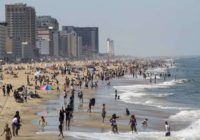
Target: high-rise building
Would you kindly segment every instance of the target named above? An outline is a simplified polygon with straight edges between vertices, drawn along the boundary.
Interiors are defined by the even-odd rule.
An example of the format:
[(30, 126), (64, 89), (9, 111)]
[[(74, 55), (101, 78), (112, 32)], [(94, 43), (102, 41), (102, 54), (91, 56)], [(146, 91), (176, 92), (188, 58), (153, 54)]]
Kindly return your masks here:
[(4, 22), (0, 23), (0, 58), (4, 58), (5, 57), (5, 53), (6, 41), (6, 36), (7, 32), (6, 34), (7, 30), (7, 23), (2, 23)]
[(66, 57), (68, 57), (68, 33), (64, 31), (62, 31), (60, 32), (59, 45), (59, 56)]
[(36, 41), (35, 36), (36, 38), (35, 21), (36, 16), (35, 9), (32, 7), (28, 6), (25, 4), (20, 3), (18, 4), (9, 4), (5, 5), (5, 13), (6, 21), (8, 24), (8, 37), (10, 40), (12, 46), (11, 47), (12, 50), (10, 51), (17, 57), (21, 57), (17, 55), (20, 54), (19, 51), (21, 52), (23, 45), (24, 42), (26, 42), (27, 46), (25, 47), (31, 47), (31, 49), (24, 49), (26, 50), (30, 50), (35, 51)]
[[(45, 55), (54, 56), (58, 56), (59, 39), (59, 26), (58, 21), (54, 18), (50, 16), (38, 16), (36, 21), (37, 25), (37, 48), (39, 48), (45, 51)], [(46, 45), (42, 48), (38, 45), (39, 43), (40, 45), (42, 40), (43, 44), (42, 42), (43, 45)], [(45, 37), (41, 37), (43, 36), (43, 33), (41, 32), (46, 32), (45, 35)], [(47, 52), (46, 48), (49, 48), (48, 54)], [(47, 31), (48, 33), (48, 37), (46, 37), (47, 35)], [(43, 56), (43, 51), (41, 51), (41, 52)], [(46, 39), (48, 40), (45, 40)]]
[(82, 51), (82, 47), (83, 49), (82, 44), (82, 37), (78, 36), (77, 37), (77, 54), (78, 58), (80, 58), (85, 57), (81, 54), (83, 54)]
[(79, 58), (80, 56), (81, 51), (80, 49), (82, 44), (82, 40), (80, 36), (79, 38), (76, 33), (77, 32), (72, 31), (66, 32), (68, 31), (62, 31), (60, 34), (60, 55), (64, 57), (73, 58)]
[(98, 54), (99, 52), (99, 42), (98, 27), (81, 27), (67, 26), (63, 26), (62, 29), (62, 31), (68, 31), (68, 32), (73, 30), (74, 31), (78, 34), (76, 35), (79, 36), (82, 38), (82, 53), (87, 56), (90, 56), (94, 54)]
[(54, 31), (53, 34), (53, 55), (58, 57), (59, 55), (59, 44), (60, 32), (58, 31)]
[(107, 53), (109, 56), (113, 56), (114, 54), (114, 41), (109, 38), (108, 38), (106, 42), (107, 48)]
[(54, 18), (50, 16), (37, 16), (36, 20), (36, 24), (37, 28), (44, 28), (49, 29), (49, 27), (52, 27), (53, 30), (58, 31), (59, 29), (59, 24), (57, 20), (57, 19)]
[(51, 51), (50, 46), (54, 45), (53, 44), (52, 39), (52, 35), (50, 30), (48, 30), (40, 28), (41, 29), (37, 31), (37, 40), (36, 45), (39, 50), (40, 55), (44, 55), (49, 56), (50, 54), (50, 49)]

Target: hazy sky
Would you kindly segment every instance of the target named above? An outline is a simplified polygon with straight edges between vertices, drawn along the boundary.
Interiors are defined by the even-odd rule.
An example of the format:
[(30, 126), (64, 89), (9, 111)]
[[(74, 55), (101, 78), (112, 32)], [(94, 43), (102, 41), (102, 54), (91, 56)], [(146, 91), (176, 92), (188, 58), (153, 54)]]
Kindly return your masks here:
[(5, 16), (5, 3), (9, 3), (24, 2), (31, 6), (35, 7), (37, 15), (50, 15), (58, 20), (60, 25), (89, 26), (99, 26), (99, 44), (101, 53), (106, 51), (106, 40), (108, 36), (115, 41), (115, 50), (116, 54), (124, 54), (138, 56), (145, 56), (178, 55), (200, 55), (200, 0), (0, 0), (0, 21), (4, 21)]

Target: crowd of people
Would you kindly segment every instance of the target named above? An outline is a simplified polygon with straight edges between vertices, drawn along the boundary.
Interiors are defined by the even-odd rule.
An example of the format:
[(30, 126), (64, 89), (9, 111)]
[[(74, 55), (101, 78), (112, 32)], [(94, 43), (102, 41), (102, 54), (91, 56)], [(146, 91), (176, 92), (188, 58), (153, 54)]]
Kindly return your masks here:
[[(123, 76), (128, 73), (133, 75), (133, 77), (142, 76), (146, 79), (147, 77), (151, 77), (151, 74), (147, 73), (146, 72), (148, 68), (152, 68), (160, 66), (163, 66), (163, 61), (142, 61), (136, 60), (132, 61), (122, 61), (119, 60), (107, 63), (98, 62), (93, 62), (89, 65), (79, 67), (67, 64), (59, 65), (54, 64), (49, 68), (53, 71), (48, 71), (47, 68), (42, 68), (38, 67), (34, 68), (30, 66), (29, 69), (35, 69), (34, 78), (31, 79), (29, 73), (27, 73), (27, 86), (23, 85), (19, 88), (13, 89), (13, 85), (9, 84), (4, 84), (2, 87), (2, 91), (4, 96), (9, 96), (12, 90), (16, 103), (20, 103), (23, 102), (27, 102), (28, 98), (41, 98), (37, 92), (43, 84), (48, 84), (54, 86), (57, 92), (63, 93), (63, 97), (64, 101), (63, 106), (59, 112), (59, 122), (58, 126), (59, 132), (59, 136), (64, 137), (63, 133), (64, 123), (66, 127), (66, 130), (70, 130), (71, 119), (73, 119), (73, 115), (75, 103), (75, 95), (77, 92), (77, 96), (81, 105), (85, 103), (84, 100), (84, 94), (83, 90), (89, 88), (93, 89), (98, 88), (98, 82), (99, 80), (107, 82), (107, 86), (111, 86), (111, 78), (119, 78)], [(6, 134), (6, 140), (11, 139), (12, 135), (17, 137), (21, 126), (21, 121), (19, 111), (17, 111), (12, 121), (12, 134), (10, 129), (7, 123), (5, 126), (4, 131)], [(118, 133), (119, 131), (117, 121), (120, 117), (115, 114), (113, 114), (109, 121), (111, 125), (113, 133)], [(137, 132), (137, 123), (136, 118), (134, 114), (131, 114), (129, 124), (132, 132)], [(102, 108), (101, 115), (103, 124), (104, 123), (107, 115), (108, 110), (106, 108), (106, 104), (102, 104)], [(90, 98), (88, 105), (88, 112), (91, 113), (92, 111), (92, 106), (95, 106), (95, 98)], [(44, 116), (41, 116), (39, 123), (43, 132), (47, 123)], [(170, 128), (168, 122), (165, 122), (166, 136), (170, 136)], [(115, 101), (120, 100), (120, 97), (117, 90), (114, 91), (115, 94), (114, 97)], [(56, 77), (60, 75), (65, 77), (64, 83), (60, 82)], [(146, 117), (142, 124), (144, 128), (148, 127), (148, 120)], [(130, 115), (130, 111), (126, 107), (126, 115), (128, 116)], [(29, 91), (28, 86), (32, 86), (34, 85), (33, 89)], [(60, 85), (64, 85), (61, 90)], [(108, 67), (113, 65), (113, 68)], [(164, 77), (171, 75), (164, 75)], [(80, 74), (80, 70), (83, 74)], [(31, 82), (34, 81), (34, 84)], [(74, 74), (72, 77), (72, 73)]]

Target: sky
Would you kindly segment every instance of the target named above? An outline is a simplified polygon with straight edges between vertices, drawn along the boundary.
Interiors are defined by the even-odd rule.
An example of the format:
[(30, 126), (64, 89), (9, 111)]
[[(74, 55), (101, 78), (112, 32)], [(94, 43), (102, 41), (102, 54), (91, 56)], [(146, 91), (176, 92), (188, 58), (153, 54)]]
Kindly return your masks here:
[(114, 40), (116, 54), (138, 56), (171, 56), (200, 55), (200, 0), (0, 0), (0, 21), (5, 21), (5, 3), (24, 3), (35, 8), (37, 16), (49, 15), (57, 19), (61, 27), (63, 25), (71, 25), (83, 27), (88, 26), (95, 26), (99, 27), (99, 44), (100, 52), (106, 52), (106, 39), (110, 38)]

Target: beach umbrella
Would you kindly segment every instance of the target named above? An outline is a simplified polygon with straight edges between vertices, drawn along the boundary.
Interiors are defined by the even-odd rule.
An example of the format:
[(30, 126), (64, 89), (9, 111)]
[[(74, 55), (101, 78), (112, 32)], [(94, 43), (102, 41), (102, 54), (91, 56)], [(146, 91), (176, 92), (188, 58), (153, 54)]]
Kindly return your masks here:
[(41, 85), (40, 90), (44, 90), (48, 91), (51, 90), (55, 90), (55, 87), (52, 86), (48, 84), (43, 86), (42, 87)]

